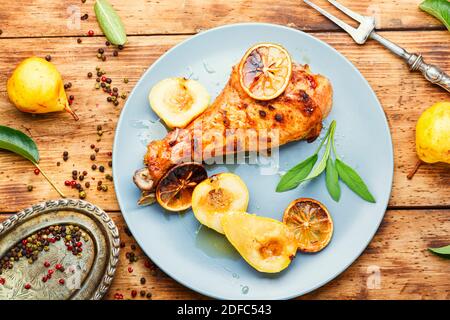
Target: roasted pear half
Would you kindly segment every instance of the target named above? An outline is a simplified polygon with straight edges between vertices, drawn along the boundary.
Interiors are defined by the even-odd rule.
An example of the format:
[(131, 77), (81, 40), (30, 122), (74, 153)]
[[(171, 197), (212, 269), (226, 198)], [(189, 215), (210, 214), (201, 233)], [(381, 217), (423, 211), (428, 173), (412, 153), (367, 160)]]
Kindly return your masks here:
[(157, 83), (151, 90), (149, 94), (149, 100), (151, 107), (166, 124), (171, 128), (183, 128), (189, 124), (192, 120), (202, 113), (209, 105), (210, 97), (206, 89), (198, 81), (182, 78), (167, 78)]
[(221, 217), (229, 212), (246, 212), (249, 200), (249, 193), (245, 184), (238, 175), (230, 173), (222, 173), (210, 177), (199, 184), (195, 189), (192, 196), (192, 208), (195, 216), (200, 223), (220, 233), (224, 233), (221, 222)]
[(227, 214), (222, 217), (222, 226), (226, 236), (230, 242), (247, 262), (254, 268), (260, 272), (269, 273), (277, 273), (287, 268), (295, 256), (297, 250), (297, 246), (293, 237), (288, 228), (284, 224), (279, 221), (265, 217), (261, 217), (243, 212), (233, 212)]

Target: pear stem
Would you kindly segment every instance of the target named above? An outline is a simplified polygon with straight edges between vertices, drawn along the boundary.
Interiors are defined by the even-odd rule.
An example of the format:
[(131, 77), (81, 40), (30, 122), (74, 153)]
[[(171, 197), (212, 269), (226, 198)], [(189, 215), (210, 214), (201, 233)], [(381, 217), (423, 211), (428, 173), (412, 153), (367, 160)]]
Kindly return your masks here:
[(33, 163), (37, 169), (39, 169), (40, 172), (44, 177), (50, 184), (58, 193), (62, 198), (66, 198), (66, 197), (61, 191), (53, 182), (45, 173), (40, 167), (37, 163), (33, 162)]
[(414, 167), (408, 175), (407, 178), (408, 180), (412, 180), (412, 179), (419, 169), (420, 167), (423, 163), (423, 161), (419, 160), (418, 160), (415, 165)]
[(66, 111), (72, 115), (75, 121), (78, 121), (79, 119), (79, 118), (75, 112), (67, 105), (65, 108)]

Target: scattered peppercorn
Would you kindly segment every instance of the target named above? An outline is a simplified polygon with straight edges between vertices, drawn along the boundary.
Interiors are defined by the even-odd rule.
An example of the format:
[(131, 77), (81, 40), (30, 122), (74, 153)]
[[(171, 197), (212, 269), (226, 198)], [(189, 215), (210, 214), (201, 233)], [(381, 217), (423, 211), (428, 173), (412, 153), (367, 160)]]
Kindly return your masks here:
[(128, 78), (124, 78), (123, 81), (126, 85), (129, 81), (129, 79)]
[(78, 38), (77, 41), (78, 44), (81, 44), (82, 43), (82, 39), (80, 38)]
[(111, 43), (108, 41), (106, 41), (105, 44), (106, 46), (110, 46)]
[(95, 154), (93, 154), (90, 156), (90, 160), (94, 161), (96, 158)]
[(100, 165), (102, 166), (99, 166), (99, 171), (103, 173), (105, 170), (104, 166)]
[(87, 76), (89, 77), (87, 78), (92, 78), (93, 75), (92, 72), (88, 72)]
[(27, 189), (30, 193), (33, 189), (33, 186), (32, 185), (28, 185), (27, 188)]
[(51, 60), (51, 56), (50, 55), (46, 55), (45, 60), (47, 60), (49, 63)]
[(125, 49), (124, 48), (124, 46), (122, 45), (118, 45), (118, 49), (121, 50)]
[(145, 297), (146, 293), (146, 291), (145, 290), (141, 290), (140, 292), (140, 296), (143, 297)]
[(90, 183), (88, 182), (86, 182), (85, 185), (86, 188), (90, 188)]
[(143, 286), (146, 282), (146, 280), (143, 276), (140, 280), (140, 282)]
[(125, 243), (123, 242), (121, 242), (120, 245), (121, 248), (124, 248), (125, 247)]
[(116, 50), (113, 51), (113, 56), (117, 57), (118, 55), (118, 51)]
[(87, 20), (88, 18), (88, 14), (87, 13), (85, 14), (82, 16), (81, 15), (81, 20)]
[(95, 152), (98, 153), (100, 149), (97, 147), (96, 149), (95, 147)]
[(106, 192), (107, 190), (108, 192), (108, 186), (106, 185), (102, 185), (102, 191)]
[(150, 291), (149, 293), (147, 293), (146, 297), (148, 298), (146, 299), (151, 299), (152, 298), (152, 294)]
[(108, 161), (108, 166), (111, 167), (112, 167), (112, 161)]
[(96, 170), (97, 168), (98, 167), (94, 164), (91, 166), (92, 170)]

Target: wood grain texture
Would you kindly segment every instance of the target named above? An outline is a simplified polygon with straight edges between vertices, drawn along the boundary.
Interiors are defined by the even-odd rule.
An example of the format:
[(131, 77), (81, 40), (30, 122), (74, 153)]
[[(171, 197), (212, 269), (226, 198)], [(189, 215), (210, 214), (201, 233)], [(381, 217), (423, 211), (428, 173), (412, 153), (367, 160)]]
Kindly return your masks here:
[[(281, 24), (304, 30), (338, 30), (335, 25), (315, 12), (300, 0), (284, 0), (275, 2), (270, 0), (218, 0), (214, 1), (192, 0), (155, 1), (151, 0), (110, 0), (126, 24), (127, 33), (132, 35), (167, 34), (191, 34), (196, 32), (225, 24), (244, 22), (264, 22)], [(90, 28), (97, 34), (101, 34), (100, 30), (96, 21), (93, 9), (94, 0), (88, 0), (83, 4), (78, 0), (63, 1), (55, 0), (17, 0), (15, 1), (0, 1), (0, 27), (3, 31), (2, 37), (32, 37), (55, 36), (84, 36)], [(341, 3), (361, 14), (375, 16), (377, 20), (377, 27), (384, 29), (405, 29), (412, 28), (416, 29), (443, 28), (439, 21), (419, 10), (418, 5), (423, 0), (381, 0), (377, 1), (365, 0), (354, 1), (350, 0), (340, 0)], [(337, 10), (324, 0), (315, 0), (317, 4), (336, 14)], [(80, 16), (86, 13), (90, 16), (87, 20), (80, 21)]]
[[(364, 253), (345, 272), (323, 287), (304, 296), (300, 299), (450, 299), (450, 280), (448, 276), (449, 268), (448, 260), (436, 256), (427, 251), (428, 246), (437, 247), (450, 243), (450, 210), (402, 210), (396, 211), (389, 210), (378, 232)], [(136, 244), (135, 240), (124, 232), (125, 223), (120, 213), (109, 213), (121, 232), (121, 239), (125, 246), (120, 253), (120, 260), (112, 286), (105, 299), (113, 299), (115, 293), (122, 293), (125, 299), (131, 299), (131, 290), (136, 290), (139, 296), (135, 299), (142, 299), (139, 294), (141, 290), (152, 293), (152, 299), (204, 299), (207, 298), (186, 288), (173, 280), (152, 264), (152, 268), (146, 268), (145, 263), (148, 259), (137, 245), (135, 252), (130, 247)], [(126, 258), (126, 252), (134, 252), (138, 258), (138, 262), (130, 263)], [(145, 278), (145, 284), (141, 285), (140, 281), (141, 277)], [(9, 215), (0, 215), (0, 221), (4, 219)], [(130, 274), (128, 267), (134, 269)], [(302, 259), (300, 254), (296, 259)]]
[[(109, 159), (106, 152), (111, 151), (115, 127), (123, 102), (117, 108), (106, 102), (106, 94), (94, 89), (95, 80), (86, 78), (89, 71), (95, 72), (95, 65), (101, 66), (113, 80), (113, 85), (119, 87), (120, 91), (130, 91), (145, 69), (168, 49), (186, 38), (186, 36), (140, 36), (131, 38), (126, 50), (120, 52), (117, 58), (112, 57), (112, 49), (107, 49), (108, 60), (100, 63), (96, 57), (96, 49), (104, 45), (104, 38), (85, 38), (82, 44), (77, 44), (76, 38), (14, 39), (0, 39), (3, 53), (0, 57), (0, 123), (28, 132), (37, 142), (41, 155), (41, 167), (62, 187), (65, 180), (70, 179), (72, 170), (88, 170), (91, 184), (87, 199), (107, 210), (119, 210), (111, 182), (108, 192), (98, 192), (94, 187), (99, 178), (105, 181), (104, 174), (89, 169), (93, 163), (106, 166), (105, 174), (111, 171), (106, 165)], [(393, 137), (395, 158), (395, 175), (390, 207), (421, 206), (450, 207), (450, 166), (442, 164), (423, 166), (411, 182), (405, 177), (416, 161), (414, 141), (415, 124), (421, 113), (435, 102), (449, 99), (448, 94), (424, 80), (420, 74), (411, 74), (401, 61), (372, 41), (363, 47), (354, 45), (344, 33), (318, 33), (317, 36), (339, 50), (357, 66), (375, 90), (387, 115)], [(52, 61), (62, 73), (65, 82), (72, 81), (73, 87), (67, 92), (75, 96), (73, 107), (82, 119), (75, 123), (67, 113), (33, 116), (19, 112), (9, 102), (5, 91), (7, 78), (16, 64), (22, 59), (32, 55), (43, 57), (49, 53), (52, 57)], [(39, 201), (59, 197), (41, 176), (36, 176), (30, 163), (11, 153), (0, 151), (0, 212), (13, 212)], [(428, 31), (424, 32), (388, 32), (382, 34), (413, 51), (422, 52), (430, 63), (436, 63), (446, 70), (450, 70), (450, 60), (442, 57), (449, 57), (450, 49), (447, 45), (450, 35), (447, 31)], [(90, 148), (91, 143), (101, 148), (96, 160), (91, 162), (90, 157), (93, 152)], [(101, 140), (97, 142), (96, 126), (102, 124), (104, 133)], [(63, 187), (68, 196), (77, 197), (75, 190)], [(70, 154), (68, 162), (62, 161), (62, 153), (66, 149)], [(26, 192), (28, 184), (35, 186), (33, 192)], [(129, 77), (129, 84), (123, 84), (123, 77)], [(62, 166), (55, 165), (58, 160)]]

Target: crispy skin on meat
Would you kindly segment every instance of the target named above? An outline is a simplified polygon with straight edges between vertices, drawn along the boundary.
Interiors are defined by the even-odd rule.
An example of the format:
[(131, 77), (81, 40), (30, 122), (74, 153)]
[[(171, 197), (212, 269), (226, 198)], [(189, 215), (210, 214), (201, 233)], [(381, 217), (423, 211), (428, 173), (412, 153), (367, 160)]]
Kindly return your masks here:
[[(293, 64), (291, 81), (284, 93), (277, 98), (270, 101), (257, 101), (248, 96), (240, 86), (238, 67), (233, 67), (232, 73), (227, 85), (209, 108), (184, 129), (176, 129), (170, 132), (164, 139), (150, 142), (144, 160), (154, 187), (162, 176), (177, 162), (189, 160), (200, 161), (216, 156), (243, 151), (256, 151), (257, 146), (250, 145), (242, 134), (241, 129), (253, 132), (260, 138), (267, 132), (278, 130), (279, 139), (272, 139), (269, 132), (269, 144), (265, 149), (282, 145), (293, 141), (302, 140), (312, 141), (318, 137), (322, 128), (322, 120), (330, 113), (332, 102), (332, 87), (328, 79), (320, 75), (313, 75), (308, 66)], [(201, 153), (198, 150), (201, 143)], [(228, 134), (225, 139), (226, 130)]]

